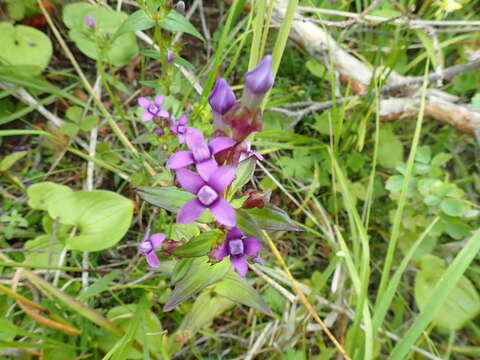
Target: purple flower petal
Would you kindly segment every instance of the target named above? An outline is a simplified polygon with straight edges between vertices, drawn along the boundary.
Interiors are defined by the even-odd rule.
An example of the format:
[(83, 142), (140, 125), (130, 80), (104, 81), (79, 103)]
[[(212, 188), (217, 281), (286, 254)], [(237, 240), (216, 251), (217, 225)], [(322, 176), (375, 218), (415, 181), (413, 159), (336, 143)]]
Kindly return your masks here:
[(244, 235), (239, 228), (235, 226), (228, 232), (226, 237), (228, 241), (229, 240), (238, 239), (243, 237)]
[(243, 239), (244, 247), (244, 254), (249, 255), (254, 255), (260, 251), (262, 246), (261, 244), (256, 238), (252, 237), (248, 237), (248, 238)]
[(209, 208), (212, 214), (218, 222), (226, 226), (233, 227), (236, 223), (236, 215), (235, 211), (231, 205), (225, 199), (220, 197), (212, 207)]
[(187, 151), (182, 150), (170, 156), (167, 162), (167, 166), (165, 167), (172, 169), (177, 169), (188, 166), (189, 165), (195, 163), (192, 153), (189, 151)]
[(166, 96), (162, 94), (160, 95), (155, 96), (154, 101), (155, 105), (157, 105), (159, 107), (163, 104), (165, 97)]
[(166, 118), (168, 119), (170, 117), (170, 113), (166, 110), (164, 109), (160, 109), (157, 113), (156, 115), (157, 117)]
[(159, 247), (165, 239), (166, 237), (167, 236), (163, 233), (156, 233), (152, 235), (151, 234), (150, 240), (153, 247), (153, 249), (155, 249)]
[(212, 154), (215, 154), (221, 151), (229, 148), (235, 145), (237, 143), (232, 139), (231, 138), (224, 136), (220, 136), (222, 137), (217, 137), (209, 141), (208, 145)]
[(137, 99), (139, 106), (147, 110), (148, 109), (150, 105), (150, 101), (145, 97), (141, 97)]
[(213, 173), (218, 169), (218, 166), (215, 160), (216, 159), (211, 158), (210, 159), (200, 162), (196, 164), (196, 168), (201, 177), (206, 181), (208, 181)]
[(244, 277), (246, 274), (248, 270), (248, 265), (246, 260), (244, 256), (235, 257), (231, 256), (230, 259), (231, 262), (234, 267), (241, 277)]
[(220, 260), (224, 258), (229, 255), (228, 252), (228, 242), (226, 241), (224, 241), (219, 248), (215, 251), (214, 255), (215, 259)]
[(178, 121), (178, 124), (181, 125), (185, 125), (188, 121), (188, 120), (187, 116), (183, 114), (184, 115), (181, 115)]
[[(210, 176), (208, 182), (211, 187), (215, 189), (218, 193), (222, 193), (233, 181), (236, 175), (236, 170), (235, 166), (231, 165), (226, 165), (217, 168)], [(197, 164), (197, 168), (198, 166), (200, 164)]]
[(258, 64), (256, 68), (245, 74), (245, 84), (248, 89), (255, 94), (264, 94), (272, 87), (274, 82), (274, 78), (272, 70), (272, 55), (266, 55)]
[(186, 140), (187, 146), (191, 149), (199, 144), (203, 143), (204, 141), (204, 137), (202, 132), (196, 128), (192, 127), (187, 128), (186, 136)]
[(144, 112), (141, 116), (141, 120), (144, 122), (151, 121), (153, 118), (154, 116), (149, 112), (148, 111)]
[(185, 135), (183, 134), (178, 134), (178, 141), (181, 145), (182, 144), (185, 142)]
[(148, 263), (151, 267), (156, 267), (160, 266), (160, 262), (155, 252), (153, 251), (150, 252), (150, 253), (146, 255), (146, 259)]
[(229, 111), (236, 103), (236, 98), (234, 93), (224, 78), (219, 78), (216, 82), (208, 99), (208, 101), (213, 111), (218, 114), (223, 115)]
[(205, 207), (199, 202), (197, 198), (194, 198), (185, 203), (178, 213), (176, 219), (178, 223), (190, 223), (194, 221), (201, 216), (205, 209)]
[(193, 194), (197, 194), (200, 188), (205, 185), (205, 183), (200, 176), (193, 172), (185, 168), (181, 168), (176, 171), (176, 175), (177, 179), (182, 187)]

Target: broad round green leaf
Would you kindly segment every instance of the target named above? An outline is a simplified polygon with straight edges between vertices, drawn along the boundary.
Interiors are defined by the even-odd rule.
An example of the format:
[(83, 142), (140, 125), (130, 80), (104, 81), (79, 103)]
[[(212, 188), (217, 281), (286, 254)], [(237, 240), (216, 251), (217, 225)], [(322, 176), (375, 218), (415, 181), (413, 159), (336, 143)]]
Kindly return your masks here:
[(462, 216), (464, 213), (466, 209), (466, 205), (460, 200), (453, 198), (447, 198), (443, 200), (442, 201), (440, 205), (442, 212), (450, 216), (457, 217)]
[[(95, 31), (98, 31), (98, 36), (112, 38), (127, 17), (125, 13), (107, 9), (84, 2), (79, 2), (65, 6), (63, 12), (63, 20), (66, 26), (70, 29), (69, 36), (84, 54), (93, 59), (99, 59), (100, 54), (95, 37)], [(115, 38), (112, 42), (107, 44), (106, 52), (106, 56), (103, 60), (117, 66), (123, 65), (134, 56), (138, 53), (138, 48), (135, 35), (131, 31)], [(95, 30), (86, 26), (84, 19), (88, 14), (94, 15), (97, 25)]]
[(38, 75), (46, 68), (52, 55), (52, 44), (48, 36), (42, 32), (32, 27), (21, 25), (13, 26), (15, 25), (3, 22), (0, 25), (0, 42), (1, 46), (0, 63), (16, 66), (21, 66), (19, 72), (30, 75)]
[(69, 187), (51, 182), (42, 182), (30, 186), (27, 190), (27, 194), (29, 198), (28, 205), (34, 209), (41, 210), (48, 210), (49, 204), (55, 203), (65, 196), (69, 196), (73, 191)]
[[(434, 321), (438, 326), (452, 330), (457, 330), (463, 327), (465, 323), (474, 318), (480, 311), (480, 297), (472, 283), (465, 276), (461, 276), (459, 280), (435, 316)], [(417, 274), (415, 278), (415, 290), (414, 288), (415, 299), (421, 311), (429, 311), (426, 307), (436, 283), (440, 280), (445, 271), (445, 264), (443, 260), (433, 255), (426, 255), (422, 261), (422, 269)]]
[(69, 248), (82, 251), (99, 251), (113, 246), (120, 241), (127, 231), (130, 225), (133, 212), (133, 205), (131, 201), (118, 194), (109, 191), (99, 190), (92, 191), (79, 191), (63, 198), (49, 206), (49, 213), (54, 218), (59, 217), (61, 223), (72, 225), (77, 227), (77, 234), (67, 239), (66, 242)]

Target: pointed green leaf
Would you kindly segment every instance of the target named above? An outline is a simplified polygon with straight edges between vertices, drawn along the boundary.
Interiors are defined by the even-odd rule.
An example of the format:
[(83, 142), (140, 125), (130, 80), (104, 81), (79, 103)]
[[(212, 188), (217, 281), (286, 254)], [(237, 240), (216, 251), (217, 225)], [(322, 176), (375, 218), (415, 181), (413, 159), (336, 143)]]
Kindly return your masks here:
[(195, 237), (189, 241), (185, 244), (176, 248), (172, 251), (173, 255), (177, 256), (186, 257), (199, 257), (205, 255), (210, 251), (212, 247), (223, 235), (222, 231), (216, 230), (212, 230), (203, 233)]
[(239, 276), (235, 271), (231, 271), (221, 280), (215, 285), (214, 290), (217, 294), (221, 295), (233, 301), (256, 309), (268, 315), (274, 315), (264, 300), (253, 287), (249, 285), (247, 281)]
[(160, 21), (159, 24), (163, 29), (174, 32), (182, 32), (187, 33), (194, 36), (203, 41), (205, 41), (203, 37), (188, 20), (184, 16), (179, 13), (175, 11), (171, 11), (164, 20)]
[(269, 230), (274, 231), (302, 231), (301, 227), (298, 227), (285, 211), (279, 208), (272, 204), (268, 204), (262, 209), (258, 209), (256, 208), (245, 210), (248, 214), (252, 216), (255, 221), (261, 229)]

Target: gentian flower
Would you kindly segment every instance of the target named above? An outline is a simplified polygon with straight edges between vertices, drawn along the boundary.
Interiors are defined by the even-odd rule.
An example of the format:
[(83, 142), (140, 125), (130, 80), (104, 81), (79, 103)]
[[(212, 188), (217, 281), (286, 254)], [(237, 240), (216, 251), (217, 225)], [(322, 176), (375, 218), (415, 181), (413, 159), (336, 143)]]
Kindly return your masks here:
[(182, 150), (170, 156), (167, 162), (167, 168), (176, 170), (190, 165), (195, 164), (198, 172), (204, 181), (208, 181), (213, 172), (218, 168), (217, 163), (213, 156), (214, 154), (231, 147), (235, 145), (235, 141), (227, 137), (215, 137), (206, 144), (202, 133), (197, 128), (189, 127), (186, 132), (185, 138), (187, 145), (191, 151)]
[(189, 223), (194, 221), (201, 216), (205, 209), (209, 208), (213, 216), (218, 222), (226, 226), (233, 227), (236, 223), (236, 215), (232, 206), (223, 197), (223, 192), (231, 183), (235, 177), (236, 172), (236, 168), (231, 165), (219, 167), (213, 171), (207, 182), (195, 173), (185, 168), (181, 168), (176, 171), (176, 176), (178, 181), (182, 187), (196, 196), (183, 205), (177, 215), (177, 223)]
[(178, 1), (176, 5), (176, 11), (177, 11), (182, 14), (184, 15), (185, 13), (185, 5), (184, 1)]
[(90, 13), (88, 15), (84, 17), (84, 21), (86, 26), (91, 28), (95, 26), (96, 24), (96, 20), (94, 16)]
[(157, 233), (150, 236), (146, 235), (143, 238), (141, 242), (138, 246), (138, 250), (141, 254), (145, 255), (148, 263), (151, 267), (157, 267), (161, 264), (155, 252), (155, 250), (159, 248), (166, 237), (165, 233)]
[(146, 110), (141, 116), (141, 120), (145, 122), (157, 117), (162, 118), (170, 118), (170, 113), (166, 110), (160, 108), (164, 101), (165, 95), (159, 95), (155, 96), (153, 104), (147, 97), (141, 97), (137, 100), (139, 105)]
[(253, 110), (257, 109), (260, 105), (265, 95), (271, 88), (274, 82), (274, 78), (272, 70), (272, 55), (267, 55), (258, 63), (257, 67), (245, 74), (245, 85), (241, 103)]
[(178, 135), (178, 140), (181, 145), (185, 142), (185, 138), (187, 130), (191, 128), (186, 126), (185, 126), (188, 121), (188, 119), (186, 115), (182, 115), (177, 122), (174, 123), (170, 128), (170, 129), (173, 133)]
[(248, 256), (256, 255), (261, 249), (261, 243), (254, 237), (247, 237), (242, 233), (238, 227), (234, 227), (226, 234), (226, 239), (215, 253), (214, 255), (217, 260), (220, 260), (230, 255), (230, 261), (240, 276), (244, 277), (248, 270), (248, 266), (246, 258)]
[(168, 63), (173, 63), (174, 59), (174, 54), (173, 50), (169, 49), (167, 50), (166, 59)]
[(213, 115), (214, 123), (215, 128), (223, 131), (224, 132), (228, 129), (222, 120), (222, 116), (232, 109), (236, 103), (236, 97), (233, 91), (229, 86), (227, 82), (224, 78), (219, 78), (216, 82), (208, 99), (210, 105), (213, 111)]

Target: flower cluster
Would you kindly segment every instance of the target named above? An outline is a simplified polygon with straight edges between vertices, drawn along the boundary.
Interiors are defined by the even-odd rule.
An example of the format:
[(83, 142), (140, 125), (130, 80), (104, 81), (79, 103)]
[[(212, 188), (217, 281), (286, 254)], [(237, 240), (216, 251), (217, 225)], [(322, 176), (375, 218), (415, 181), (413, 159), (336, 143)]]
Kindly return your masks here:
[[(187, 146), (169, 156), (166, 167), (175, 171), (178, 185), (195, 196), (186, 202), (177, 213), (176, 222), (181, 223), (190, 223), (196, 220), (208, 209), (217, 222), (223, 227), (230, 228), (225, 239), (213, 256), (219, 261), (228, 256), (232, 264), (241, 276), (245, 276), (248, 269), (247, 256), (257, 255), (256, 261), (262, 261), (258, 254), (262, 246), (256, 238), (245, 235), (237, 226), (236, 212), (225, 196), (227, 190), (236, 177), (236, 166), (240, 161), (252, 157), (259, 161), (263, 160), (263, 156), (253, 150), (247, 138), (251, 133), (261, 129), (261, 115), (260, 106), (266, 94), (272, 86), (274, 81), (271, 65), (271, 56), (267, 55), (261, 60), (256, 68), (246, 74), (244, 92), (239, 102), (225, 79), (221, 78), (217, 80), (208, 100), (212, 109), (215, 130), (214, 137), (207, 141), (201, 131), (195, 127), (187, 126), (188, 120), (186, 115), (182, 115), (177, 121), (167, 110), (161, 108), (164, 101), (164, 95), (156, 96), (153, 102), (146, 98), (139, 98), (138, 103), (145, 111), (141, 117), (142, 122), (160, 118), (167, 119), (171, 122), (170, 131), (178, 136), (178, 142)], [(165, 234), (157, 234), (144, 238), (138, 250), (147, 257), (148, 263), (152, 266), (158, 266), (159, 262), (155, 252), (165, 239)], [(263, 207), (269, 196), (249, 192), (248, 207)]]

